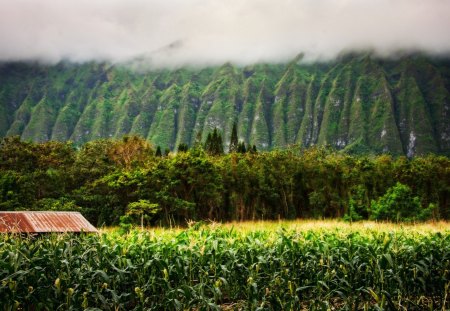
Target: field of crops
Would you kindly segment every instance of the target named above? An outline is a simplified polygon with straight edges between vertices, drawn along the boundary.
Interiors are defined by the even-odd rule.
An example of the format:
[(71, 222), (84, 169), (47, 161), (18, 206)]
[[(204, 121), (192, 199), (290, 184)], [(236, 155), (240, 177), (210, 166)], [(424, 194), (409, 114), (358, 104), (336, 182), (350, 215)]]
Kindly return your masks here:
[(282, 223), (212, 224), (196, 224), (186, 229), (156, 229), (120, 234), (116, 229), (104, 230), (98, 235), (54, 235), (31, 238), (14, 235), (0, 235), (0, 301), (2, 310), (268, 310), (362, 310), (447, 310), (450, 306), (450, 226), (445, 223), (415, 226), (367, 223), (349, 224), (334, 222), (287, 222)]

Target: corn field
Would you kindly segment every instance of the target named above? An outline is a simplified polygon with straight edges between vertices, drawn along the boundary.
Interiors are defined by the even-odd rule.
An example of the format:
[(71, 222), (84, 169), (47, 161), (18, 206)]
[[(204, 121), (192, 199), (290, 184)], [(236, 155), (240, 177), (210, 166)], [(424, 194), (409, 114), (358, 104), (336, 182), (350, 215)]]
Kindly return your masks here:
[(448, 226), (438, 230), (393, 226), (369, 227), (336, 224), (332, 226), (317, 224), (304, 228), (283, 224), (273, 224), (242, 227), (230, 225), (214, 225), (196, 224), (186, 229), (161, 229), (136, 231), (121, 235), (116, 229), (105, 231), (98, 235), (44, 235), (37, 237), (26, 237), (18, 235), (0, 235), (0, 302), (3, 310), (313, 310), (445, 310), (450, 308), (450, 233)]

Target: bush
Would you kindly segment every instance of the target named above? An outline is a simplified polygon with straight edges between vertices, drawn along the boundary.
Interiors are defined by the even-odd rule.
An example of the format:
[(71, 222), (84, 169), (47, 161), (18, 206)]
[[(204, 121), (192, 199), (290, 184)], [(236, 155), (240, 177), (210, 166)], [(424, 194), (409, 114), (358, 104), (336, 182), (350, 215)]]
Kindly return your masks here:
[(372, 210), (371, 219), (381, 220), (400, 221), (426, 220), (431, 218), (432, 212), (428, 209), (432, 209), (434, 205), (430, 205), (427, 209), (422, 209), (421, 206), (419, 197), (413, 195), (411, 188), (399, 182), (396, 185), (388, 189), (386, 193), (376, 201), (372, 201)]

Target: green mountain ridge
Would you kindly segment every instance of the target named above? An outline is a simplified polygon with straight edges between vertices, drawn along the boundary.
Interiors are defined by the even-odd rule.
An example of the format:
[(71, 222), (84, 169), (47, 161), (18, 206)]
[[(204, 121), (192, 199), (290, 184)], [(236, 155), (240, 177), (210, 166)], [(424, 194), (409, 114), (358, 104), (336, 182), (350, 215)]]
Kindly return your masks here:
[(203, 138), (216, 127), (220, 130), (227, 146), (234, 121), (238, 124), (238, 138), (248, 144), (255, 145), (261, 151), (296, 144), (302, 146), (325, 145), (355, 153), (388, 153), (411, 156), (432, 153), (450, 155), (450, 59), (435, 59), (421, 55), (412, 55), (393, 60), (380, 59), (369, 55), (348, 55), (330, 63), (303, 64), (296, 59), (287, 64), (261, 64), (239, 67), (227, 63), (220, 67), (168, 69), (138, 72), (125, 67), (97, 63), (44, 65), (25, 63), (0, 63), (0, 137), (18, 135), (25, 140), (40, 141), (57, 140), (62, 141), (71, 140), (78, 144), (101, 138), (117, 138), (127, 134), (138, 134), (156, 145), (174, 150), (180, 143), (193, 144), (199, 132), (203, 133)]

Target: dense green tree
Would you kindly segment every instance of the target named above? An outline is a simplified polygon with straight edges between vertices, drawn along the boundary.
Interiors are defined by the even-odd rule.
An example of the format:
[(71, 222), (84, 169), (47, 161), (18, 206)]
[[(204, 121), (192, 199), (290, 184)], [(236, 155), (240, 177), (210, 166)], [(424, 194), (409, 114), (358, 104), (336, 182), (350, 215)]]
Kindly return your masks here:
[(80, 150), (76, 154), (75, 161), (72, 174), (73, 174), (78, 184), (83, 184), (94, 181), (96, 179), (114, 170), (114, 163), (108, 154), (111, 146), (111, 141), (102, 139), (89, 142), (83, 145)]
[[(216, 130), (208, 134), (205, 149), (199, 144), (190, 149), (163, 157), (155, 157), (151, 146), (139, 137), (126, 137), (119, 140), (98, 140), (87, 143), (77, 149), (70, 143), (54, 142), (34, 143), (24, 142), (16, 137), (4, 138), (0, 145), (0, 210), (79, 210), (96, 225), (117, 225), (131, 204), (143, 200), (159, 206), (160, 211), (147, 220), (147, 224), (179, 224), (191, 219), (211, 219), (225, 221), (233, 220), (293, 218), (331, 218), (342, 217), (351, 221), (362, 219), (374, 219), (405, 220), (435, 218), (450, 219), (450, 160), (444, 156), (415, 157), (411, 159), (389, 155), (369, 156), (355, 156), (322, 147), (304, 149), (294, 146), (288, 149), (265, 152), (234, 152), (224, 155), (220, 134)], [(245, 146), (241, 141), (239, 148)]]
[(247, 151), (246, 146), (245, 148), (245, 144), (244, 142), (240, 142), (239, 144), (238, 142), (237, 152), (242, 153), (246, 153)]
[(162, 153), (161, 148), (158, 144), (155, 154), (156, 157), (162, 157)]
[(224, 152), (223, 147), (223, 143), (221, 134), (218, 132), (217, 128), (214, 128), (213, 132), (208, 134), (207, 138), (205, 142), (204, 148), (207, 153), (214, 156), (222, 155)]
[(239, 146), (236, 121), (235, 123), (234, 121), (231, 133), (229, 148), (229, 153), (238, 152)]
[(150, 161), (152, 157), (155, 152), (151, 146), (147, 141), (142, 138), (138, 136), (125, 136), (120, 140), (116, 140), (112, 142), (109, 148), (109, 155), (112, 161), (119, 166), (123, 167), (128, 170), (136, 166), (140, 166), (147, 161)]
[(140, 221), (141, 229), (145, 228), (144, 227), (144, 219), (150, 220), (150, 219), (160, 211), (159, 205), (154, 203), (151, 203), (147, 200), (142, 200), (141, 198), (141, 200), (134, 202), (128, 204), (127, 208), (126, 215), (135, 215), (139, 217)]
[(0, 169), (5, 170), (26, 171), (30, 171), (36, 168), (38, 164), (38, 157), (39, 155), (36, 151), (37, 145), (30, 142), (21, 141), (19, 136), (12, 136), (3, 138), (0, 143)]
[(186, 143), (183, 143), (179, 144), (178, 148), (178, 152), (187, 152), (189, 148), (189, 147)]
[(375, 219), (395, 221), (406, 220), (423, 220), (423, 209), (421, 209), (420, 201), (419, 197), (413, 195), (411, 188), (399, 182), (398, 182), (393, 187), (389, 188), (385, 194), (372, 203), (372, 213), (371, 218)]

